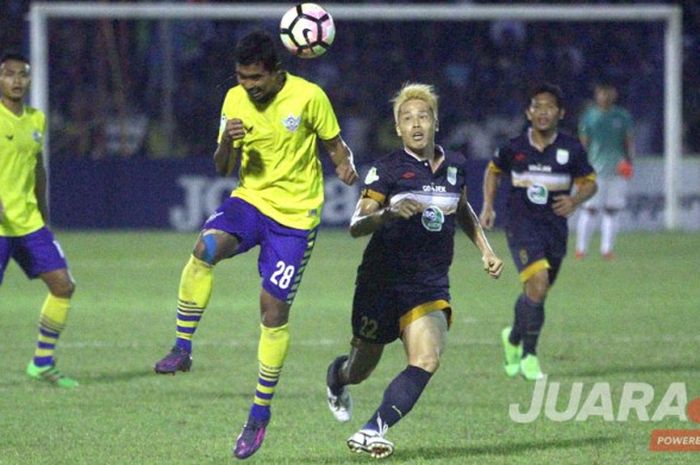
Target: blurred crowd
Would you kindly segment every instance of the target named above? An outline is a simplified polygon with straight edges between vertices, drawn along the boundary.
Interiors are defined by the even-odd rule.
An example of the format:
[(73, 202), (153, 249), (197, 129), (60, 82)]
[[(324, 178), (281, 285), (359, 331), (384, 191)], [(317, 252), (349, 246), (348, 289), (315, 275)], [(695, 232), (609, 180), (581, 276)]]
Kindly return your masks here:
[[(337, 24), (337, 39), (328, 53), (317, 60), (302, 60), (281, 52), (288, 70), (317, 82), (327, 91), (337, 111), (344, 135), (361, 163), (397, 147), (389, 100), (404, 81), (411, 80), (434, 83), (441, 97), (439, 141), (474, 158), (489, 158), (494, 147), (523, 129), (527, 92), (535, 84), (545, 80), (560, 84), (566, 95), (567, 116), (562, 126), (575, 133), (578, 117), (591, 101), (594, 83), (608, 81), (619, 87), (620, 103), (631, 112), (635, 121), (637, 152), (643, 155), (661, 154), (663, 146), (663, 27), (660, 23), (530, 22), (511, 21), (449, 22), (344, 22)], [(227, 89), (234, 84), (232, 48), (239, 37), (258, 25), (276, 34), (277, 22), (209, 21), (81, 21), (60, 19), (49, 21), (51, 157), (77, 158), (210, 156), (216, 144), (220, 106)], [(700, 5), (684, 1), (684, 152), (700, 153)], [(0, 48), (28, 51), (27, 1), (4, 1), (0, 24)]]

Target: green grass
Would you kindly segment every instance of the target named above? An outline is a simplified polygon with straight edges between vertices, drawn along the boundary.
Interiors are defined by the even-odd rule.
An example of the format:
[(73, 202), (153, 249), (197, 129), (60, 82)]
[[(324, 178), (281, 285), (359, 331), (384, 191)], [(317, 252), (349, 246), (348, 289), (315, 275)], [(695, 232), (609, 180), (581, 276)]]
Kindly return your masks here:
[[(57, 233), (78, 284), (67, 329), (58, 345), (59, 367), (82, 382), (78, 390), (67, 392), (27, 379), (23, 371), (33, 352), (37, 315), (46, 292), (41, 282), (27, 281), (19, 269), (11, 264), (0, 292), (0, 465), (156, 464), (232, 464), (231, 445), (247, 413), (255, 383), (258, 328), (258, 282), (255, 251), (219, 265), (212, 300), (196, 335), (193, 372), (171, 376), (155, 376), (151, 367), (172, 345), (174, 334), (174, 306), (180, 270), (194, 241), (194, 234), (140, 232), (126, 233)], [(500, 329), (509, 323), (519, 284), (501, 233), (495, 233), (493, 243), (508, 265), (500, 281), (489, 280), (481, 269), (478, 255), (465, 238), (460, 238), (451, 275), (455, 318), (443, 364), (412, 413), (388, 433), (398, 450), (386, 463), (425, 464), (695, 464), (699, 454), (648, 452), (648, 441), (653, 428), (700, 429), (697, 424), (672, 418), (656, 423), (640, 421), (632, 413), (628, 422), (606, 422), (598, 416), (583, 422), (555, 422), (541, 416), (531, 424), (515, 424), (507, 414), (511, 402), (529, 407), (533, 385), (505, 377), (501, 365)], [(571, 383), (584, 382), (584, 398), (595, 382), (609, 382), (616, 411), (624, 382), (649, 383), (657, 389), (650, 416), (671, 382), (686, 382), (689, 400), (700, 396), (700, 358), (698, 333), (700, 234), (639, 234), (620, 236), (617, 261), (605, 262), (593, 255), (580, 263), (568, 258), (547, 303), (547, 321), (540, 345), (541, 362), (551, 381), (561, 382), (560, 410), (567, 405)], [(350, 306), (355, 272), (366, 240), (353, 240), (343, 231), (325, 230), (321, 235), (291, 315), (292, 345), (274, 404), (274, 415), (265, 444), (249, 462), (272, 464), (317, 464), (370, 463), (371, 459), (349, 453), (344, 442), (377, 407), (387, 382), (406, 365), (401, 345), (391, 345), (371, 379), (353, 389), (356, 417), (348, 424), (335, 423), (325, 405), (324, 371), (334, 356), (348, 350)]]

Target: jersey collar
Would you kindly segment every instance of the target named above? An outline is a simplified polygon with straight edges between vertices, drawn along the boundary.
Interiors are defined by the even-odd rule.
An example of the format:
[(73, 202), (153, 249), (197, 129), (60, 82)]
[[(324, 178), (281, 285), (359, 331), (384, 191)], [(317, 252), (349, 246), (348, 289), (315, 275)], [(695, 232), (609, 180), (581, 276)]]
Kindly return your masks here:
[(556, 131), (549, 140), (545, 142), (545, 143), (541, 150), (532, 139), (532, 129), (530, 126), (527, 131), (527, 136), (529, 144), (538, 151), (543, 152), (551, 145), (554, 143), (558, 136), (560, 132)]
[(19, 115), (16, 114), (8, 108), (7, 107), (1, 100), (0, 103), (0, 109), (9, 115), (16, 119), (21, 119), (26, 113), (26, 106), (23, 105), (22, 109), (22, 113)]

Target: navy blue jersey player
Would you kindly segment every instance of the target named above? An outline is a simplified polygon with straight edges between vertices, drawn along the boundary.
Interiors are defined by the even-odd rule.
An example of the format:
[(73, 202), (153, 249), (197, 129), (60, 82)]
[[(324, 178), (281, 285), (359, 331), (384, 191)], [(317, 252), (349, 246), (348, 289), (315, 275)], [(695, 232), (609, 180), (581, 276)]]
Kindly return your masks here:
[(526, 115), (531, 124), (525, 132), (497, 150), (485, 173), (484, 182), (484, 202), (480, 218), (482, 227), (490, 229), (496, 217), (493, 207), (498, 184), (505, 173), (509, 179), (506, 225), (506, 236), (512, 256), (523, 284), (523, 291), (516, 301), (514, 324), (502, 331), (501, 336), (504, 347), (506, 373), (513, 378), (519, 373), (528, 380), (536, 380), (543, 377), (536, 351), (537, 341), (544, 322), (544, 303), (548, 290), (554, 283), (566, 252), (568, 234), (567, 217), (596, 192), (595, 172), (588, 162), (586, 151), (576, 138), (558, 131), (558, 123), (564, 116), (563, 98), (560, 88), (544, 83), (532, 92)]
[(434, 140), (437, 127), (437, 97), (430, 85), (405, 84), (392, 101), (397, 134), (402, 138), (403, 148), (377, 161), (366, 176), (364, 188), (351, 222), (350, 231), (354, 237), (372, 234), (358, 269), (352, 315), (353, 338), (349, 355), (337, 357), (329, 366), (327, 380), (328, 405), (338, 421), (350, 421), (352, 405), (348, 385), (360, 383), (369, 376), (379, 361), (385, 344), (400, 338), (405, 347), (408, 365), (386, 388), (382, 403), (367, 423), (346, 441), (351, 450), (366, 453), (378, 458), (389, 456), (395, 447), (384, 436), (385, 432), (411, 410), (439, 364), (451, 318), (448, 271), (452, 261), (455, 229), (459, 225), (481, 252), (484, 269), (494, 278), (499, 277), (503, 264), (490, 247), (476, 216), (467, 201), (465, 178), (465, 158), (460, 154), (443, 150)]

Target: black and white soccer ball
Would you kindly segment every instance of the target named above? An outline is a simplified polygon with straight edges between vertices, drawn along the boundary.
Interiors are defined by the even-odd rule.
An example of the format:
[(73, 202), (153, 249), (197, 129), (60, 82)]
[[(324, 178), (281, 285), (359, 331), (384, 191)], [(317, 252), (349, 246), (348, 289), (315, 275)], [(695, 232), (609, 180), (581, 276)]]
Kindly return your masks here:
[(283, 15), (280, 24), (280, 38), (285, 47), (294, 55), (303, 58), (315, 58), (322, 55), (329, 49), (335, 38), (335, 26), (332, 16), (322, 7), (313, 3), (301, 3), (290, 9)]

